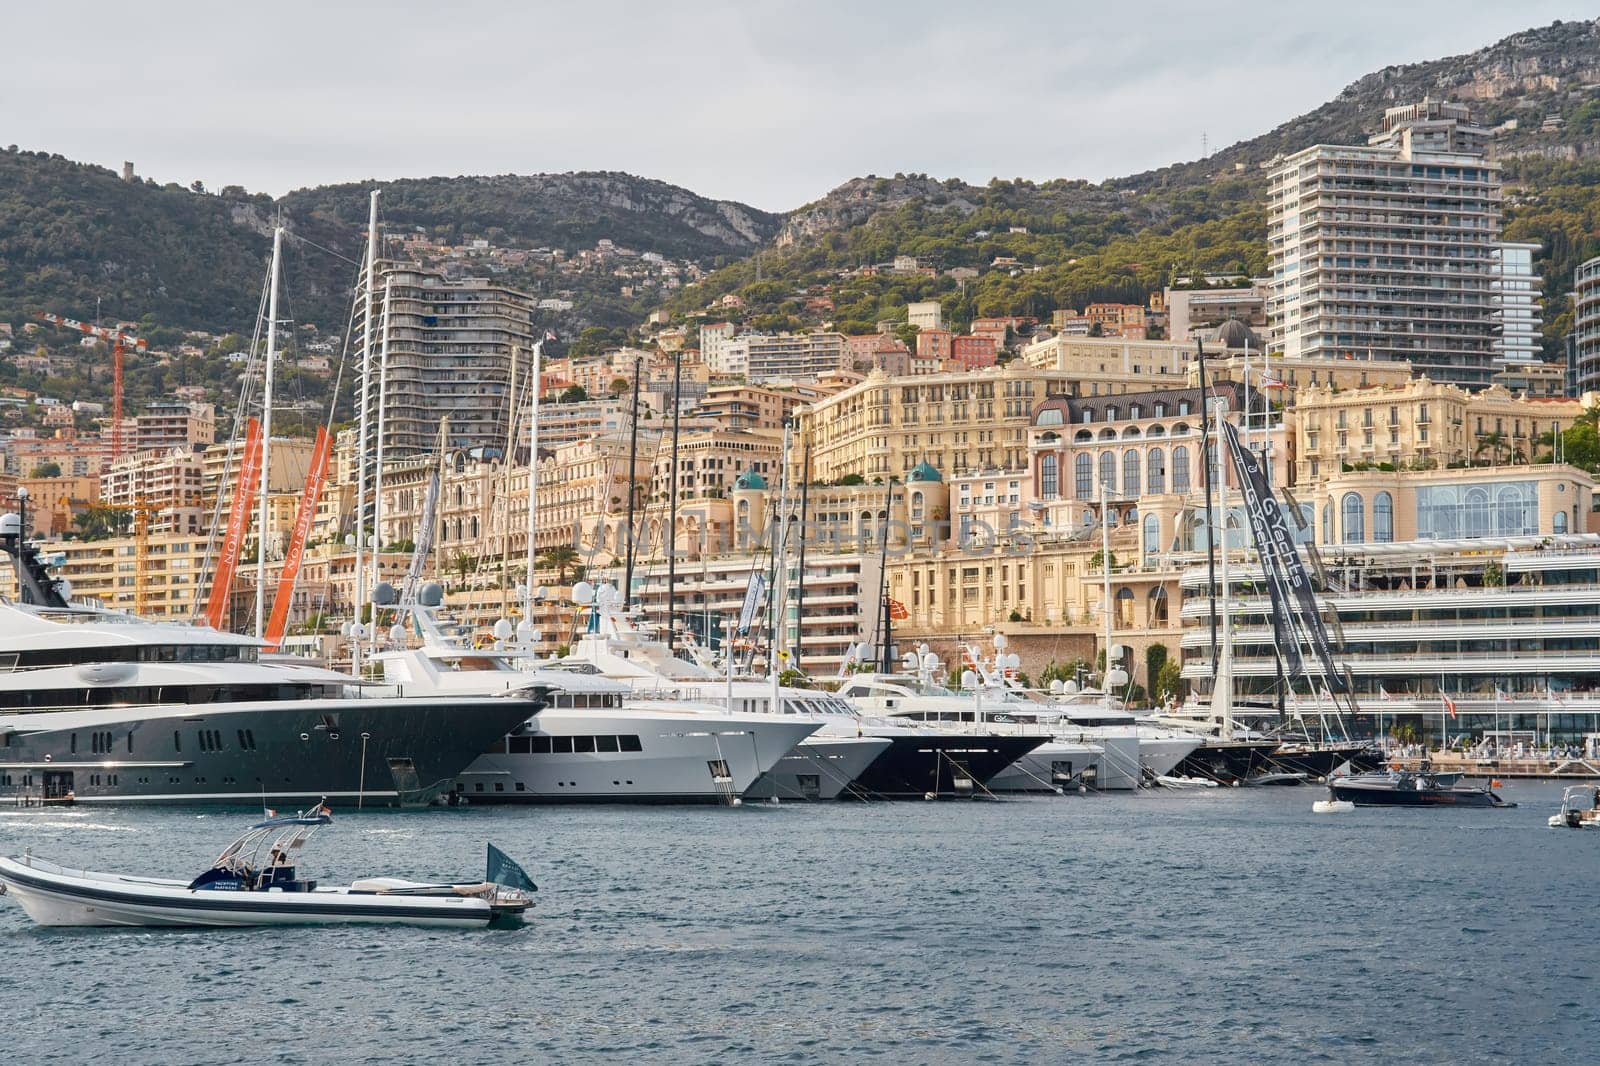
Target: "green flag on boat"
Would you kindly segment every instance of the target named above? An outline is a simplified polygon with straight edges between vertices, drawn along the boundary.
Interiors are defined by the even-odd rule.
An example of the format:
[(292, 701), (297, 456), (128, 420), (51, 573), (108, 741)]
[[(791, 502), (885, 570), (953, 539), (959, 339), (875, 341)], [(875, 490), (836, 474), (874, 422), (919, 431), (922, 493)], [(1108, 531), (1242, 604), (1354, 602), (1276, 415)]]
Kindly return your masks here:
[(487, 844), (487, 864), (486, 881), (530, 892), (537, 891), (537, 887), (521, 866), (492, 844)]

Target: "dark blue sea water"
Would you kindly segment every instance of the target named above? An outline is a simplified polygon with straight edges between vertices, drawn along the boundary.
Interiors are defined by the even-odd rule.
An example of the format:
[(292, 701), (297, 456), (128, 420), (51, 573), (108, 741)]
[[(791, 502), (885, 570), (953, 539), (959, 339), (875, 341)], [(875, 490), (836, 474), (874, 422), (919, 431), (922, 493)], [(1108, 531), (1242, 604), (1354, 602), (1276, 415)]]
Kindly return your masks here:
[[(521, 859), (541, 886), (539, 916), (522, 929), (440, 932), (399, 927), (249, 931), (52, 931), (33, 928), (12, 901), (0, 899), (0, 1052), (7, 1063), (418, 1062), (1211, 1062), (1591, 1062), (1600, 1057), (1594, 894), (1600, 879), (1600, 833), (1547, 830), (1559, 786), (1512, 784), (1519, 810), (1310, 812), (1317, 788), (933, 804), (795, 805), (735, 809), (513, 808), (336, 814), (337, 824), (316, 839), (307, 869), (331, 883), (374, 873), (427, 877), (480, 875), (486, 839)], [(182, 876), (201, 870), (251, 812), (82, 810), (0, 814), (0, 854), (23, 850), (90, 867)]]

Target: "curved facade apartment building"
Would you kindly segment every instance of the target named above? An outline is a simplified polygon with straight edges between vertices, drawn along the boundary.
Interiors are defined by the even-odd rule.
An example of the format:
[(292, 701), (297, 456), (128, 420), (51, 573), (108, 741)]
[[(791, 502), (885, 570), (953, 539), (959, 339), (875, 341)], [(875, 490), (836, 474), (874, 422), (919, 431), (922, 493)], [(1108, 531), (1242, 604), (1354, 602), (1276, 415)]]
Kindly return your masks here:
[(1572, 336), (1572, 391), (1577, 395), (1600, 389), (1600, 257), (1594, 257), (1580, 264), (1575, 271), (1573, 298), (1574, 306), (1574, 324)]
[[(370, 383), (374, 435), (379, 387), (379, 362), (384, 339), (382, 316), (385, 282), (390, 286), (392, 322), (387, 332), (389, 348), (385, 406), (384, 447), (386, 460), (436, 451), (441, 417), (449, 416), (450, 447), (505, 447), (508, 388), (514, 347), (524, 361), (538, 336), (533, 325), (536, 301), (530, 296), (483, 279), (452, 280), (410, 265), (380, 264), (379, 282), (373, 298), (374, 331)], [(354, 329), (357, 354), (365, 336), (365, 307), (358, 300)]]
[(1272, 173), (1269, 186), (1269, 243), (1272, 276), (1268, 312), (1272, 340), (1288, 357), (1403, 359), (1431, 379), (1476, 387), (1488, 384), (1495, 369), (1500, 322), (1496, 313), (1501, 197), (1499, 167), (1488, 158), (1488, 131), (1473, 124), (1466, 107), (1432, 100), (1387, 110), (1381, 129), (1366, 146), (1315, 145), (1285, 158)]

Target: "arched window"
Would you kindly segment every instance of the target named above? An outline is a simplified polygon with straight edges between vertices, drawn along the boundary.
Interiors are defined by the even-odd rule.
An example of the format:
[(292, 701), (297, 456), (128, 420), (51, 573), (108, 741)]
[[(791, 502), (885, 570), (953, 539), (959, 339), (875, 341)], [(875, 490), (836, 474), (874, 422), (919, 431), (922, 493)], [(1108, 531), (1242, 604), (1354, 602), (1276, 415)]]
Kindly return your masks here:
[(1093, 459), (1088, 453), (1079, 453), (1075, 459), (1075, 479), (1076, 497), (1080, 499), (1090, 499), (1094, 496), (1093, 475)]
[(1054, 454), (1046, 454), (1040, 457), (1040, 488), (1041, 496), (1045, 499), (1055, 499), (1059, 493), (1058, 457)]
[(1172, 481), (1173, 491), (1177, 493), (1189, 492), (1191, 486), (1189, 450), (1187, 446), (1180, 445), (1173, 448), (1172, 459)]
[(1393, 500), (1390, 493), (1385, 491), (1377, 493), (1373, 506), (1374, 530), (1373, 539), (1375, 543), (1385, 543), (1392, 542), (1394, 538), (1393, 521)]
[(1147, 491), (1152, 494), (1164, 493), (1166, 489), (1166, 463), (1164, 450), (1160, 448), (1154, 448), (1148, 454), (1148, 459), (1146, 476), (1147, 484)]
[(1157, 585), (1149, 589), (1147, 609), (1149, 625), (1166, 625), (1169, 620), (1169, 598), (1164, 587)]
[(1537, 533), (1536, 524), (1527, 520), (1534, 508), (1525, 508), (1522, 491), (1516, 487), (1508, 486), (1501, 489), (1497, 495), (1499, 532), (1503, 535), (1525, 535)]
[(1138, 451), (1130, 449), (1123, 454), (1123, 493), (1132, 496), (1138, 496), (1141, 490), (1140, 475), (1140, 456)]
[(1108, 450), (1101, 454), (1099, 466), (1099, 479), (1101, 484), (1109, 489), (1115, 490), (1116, 480), (1116, 456), (1112, 451)]
[(1313, 543), (1315, 536), (1315, 509), (1313, 505), (1308, 503), (1300, 503), (1299, 508), (1299, 519), (1296, 523), (1291, 514), (1290, 519), (1290, 527), (1294, 541), (1297, 545), (1302, 544)]
[(1143, 552), (1147, 559), (1160, 551), (1160, 526), (1158, 518), (1152, 514), (1147, 514), (1143, 521)]
[(1331, 504), (1325, 504), (1322, 513), (1322, 539), (1324, 544), (1333, 544), (1333, 510)]
[[(911, 502), (911, 518), (915, 521), (921, 521), (925, 516), (925, 509), (924, 492), (917, 491), (912, 493)], [(1050, 472), (1053, 478), (1055, 471), (1055, 456), (1051, 455), (1045, 457), (1051, 461)]]
[(1118, 628), (1131, 628), (1135, 625), (1134, 615), (1135, 595), (1132, 589), (1124, 587), (1117, 590), (1114, 597), (1116, 609), (1115, 624)]
[(1564, 534), (1568, 532), (1568, 521), (1566, 512), (1563, 510), (1557, 510), (1552, 517), (1552, 531), (1556, 534)]
[(1480, 538), (1489, 535), (1490, 529), (1489, 500), (1488, 492), (1481, 488), (1473, 488), (1466, 493), (1465, 502), (1463, 535), (1470, 538)]
[(1343, 543), (1362, 543), (1364, 539), (1364, 501), (1358, 493), (1351, 492), (1344, 495), (1341, 502)]

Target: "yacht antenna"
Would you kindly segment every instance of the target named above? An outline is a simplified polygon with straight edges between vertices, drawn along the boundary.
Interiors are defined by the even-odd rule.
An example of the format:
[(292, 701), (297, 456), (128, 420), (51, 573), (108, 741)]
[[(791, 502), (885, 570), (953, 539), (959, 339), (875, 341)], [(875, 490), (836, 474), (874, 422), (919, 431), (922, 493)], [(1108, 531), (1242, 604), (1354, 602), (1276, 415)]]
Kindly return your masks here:
[(674, 355), (674, 373), (672, 393), (672, 428), (669, 466), (670, 472), (668, 519), (666, 537), (666, 548), (668, 568), (667, 579), (666, 644), (669, 657), (673, 655), (675, 646), (676, 610), (677, 511), (680, 462), (679, 457), (679, 441), (682, 353), (680, 348)]
[(266, 597), (266, 548), (270, 508), (270, 459), (272, 424), (273, 393), (281, 254), (283, 230), (281, 225), (274, 229), (270, 274), (270, 286), (263, 385), (261, 467), (260, 473), (257, 542), (257, 564), (254, 632), (258, 641), (264, 637), (264, 609)]

